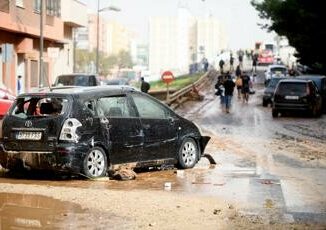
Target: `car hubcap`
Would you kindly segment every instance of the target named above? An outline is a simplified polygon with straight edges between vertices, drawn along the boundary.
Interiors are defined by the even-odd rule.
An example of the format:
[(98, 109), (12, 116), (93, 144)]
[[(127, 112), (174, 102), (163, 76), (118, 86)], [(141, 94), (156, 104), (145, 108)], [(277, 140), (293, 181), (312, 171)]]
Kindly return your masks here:
[(192, 166), (196, 159), (196, 148), (192, 142), (186, 142), (183, 147), (182, 152), (182, 157), (183, 161), (186, 166)]
[(103, 172), (105, 163), (104, 161), (104, 157), (102, 152), (98, 150), (93, 150), (89, 155), (87, 161), (87, 167), (90, 174), (94, 177), (100, 176)]

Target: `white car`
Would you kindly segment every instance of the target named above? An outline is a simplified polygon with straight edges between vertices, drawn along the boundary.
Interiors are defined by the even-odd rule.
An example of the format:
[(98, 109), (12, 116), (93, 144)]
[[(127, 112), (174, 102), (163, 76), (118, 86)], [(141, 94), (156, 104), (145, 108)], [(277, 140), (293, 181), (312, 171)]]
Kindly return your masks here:
[(272, 64), (274, 65), (269, 65), (266, 71), (265, 72), (265, 84), (267, 84), (268, 83), (270, 79), (278, 77), (280, 78), (283, 77), (287, 77), (288, 73), (288, 68), (286, 66), (282, 65), (278, 65)]

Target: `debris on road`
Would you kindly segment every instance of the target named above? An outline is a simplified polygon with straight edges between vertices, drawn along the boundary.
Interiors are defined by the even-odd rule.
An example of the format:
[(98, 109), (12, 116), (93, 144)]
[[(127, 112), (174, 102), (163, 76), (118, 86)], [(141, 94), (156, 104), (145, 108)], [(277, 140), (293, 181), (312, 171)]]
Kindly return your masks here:
[(125, 181), (129, 180), (133, 180), (136, 179), (137, 175), (134, 171), (133, 169), (127, 168), (120, 168), (119, 170), (115, 171), (113, 175), (112, 176), (113, 179), (118, 180)]

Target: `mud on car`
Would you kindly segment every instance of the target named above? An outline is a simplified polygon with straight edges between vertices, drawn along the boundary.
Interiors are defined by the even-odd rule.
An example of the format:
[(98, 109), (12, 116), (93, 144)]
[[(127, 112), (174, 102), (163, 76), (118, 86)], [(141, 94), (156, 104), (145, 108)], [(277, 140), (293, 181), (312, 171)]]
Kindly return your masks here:
[(72, 173), (80, 173), (92, 178), (105, 176), (108, 170), (117, 166), (128, 163), (136, 167), (158, 166), (164, 164), (175, 164), (182, 168), (192, 168), (203, 154), (210, 137), (202, 136), (197, 126), (193, 123), (179, 116), (168, 107), (152, 97), (125, 86), (100, 86), (96, 87), (85, 87), (65, 89), (52, 89), (44, 93), (32, 93), (20, 95), (10, 109), (9, 113), (4, 118), (2, 126), (0, 161), (2, 167), (13, 170), (19, 167), (34, 169), (46, 169), (64, 171)]

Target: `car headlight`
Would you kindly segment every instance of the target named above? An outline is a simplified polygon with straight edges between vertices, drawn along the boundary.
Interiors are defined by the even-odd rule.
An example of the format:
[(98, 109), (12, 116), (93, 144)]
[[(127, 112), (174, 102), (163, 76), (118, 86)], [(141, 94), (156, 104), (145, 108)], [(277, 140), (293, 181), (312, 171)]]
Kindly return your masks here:
[(264, 93), (264, 97), (265, 96), (271, 97), (273, 95), (270, 93)]

